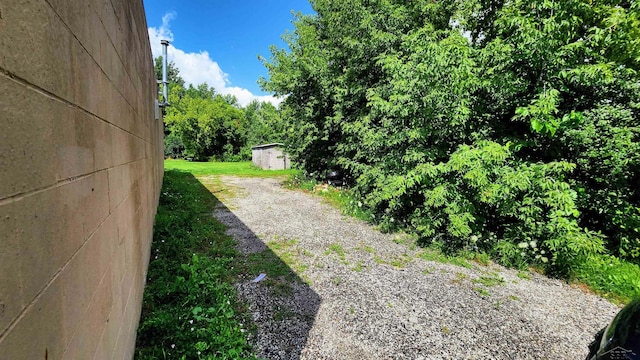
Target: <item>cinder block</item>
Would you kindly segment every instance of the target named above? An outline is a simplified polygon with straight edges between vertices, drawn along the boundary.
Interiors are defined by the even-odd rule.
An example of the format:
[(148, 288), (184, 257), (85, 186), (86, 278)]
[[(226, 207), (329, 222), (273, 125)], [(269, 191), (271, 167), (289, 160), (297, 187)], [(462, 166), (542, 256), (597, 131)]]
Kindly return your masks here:
[(47, 0), (62, 22), (67, 26), (80, 42), (84, 48), (88, 49), (91, 56), (97, 53), (95, 45), (92, 41), (96, 39), (98, 29), (97, 25), (99, 20), (91, 8), (91, 2), (85, 1), (70, 7), (68, 1), (62, 0)]
[(20, 243), (20, 273), (22, 277), (23, 291), (25, 298), (32, 299), (58, 270), (62, 268), (108, 215), (107, 179), (106, 172), (100, 172), (87, 177), (71, 182), (59, 187), (29, 196), (6, 206), (12, 206), (17, 217), (10, 219), (10, 236)]
[(0, 335), (4, 332), (12, 321), (15, 320), (26, 305), (21, 283), (21, 278), (19, 266), (20, 251), (19, 248), (19, 240), (12, 236), (5, 236), (13, 231), (13, 223), (18, 215), (15, 212), (15, 206), (0, 206), (0, 234), (6, 234), (0, 242)]
[[(117, 344), (119, 330), (123, 320), (123, 310), (121, 306), (120, 293), (113, 293), (113, 289), (119, 289), (119, 286), (115, 287), (113, 285), (113, 275), (112, 277), (112, 306), (103, 331), (93, 357), (93, 360), (106, 360), (111, 359)], [(111, 275), (114, 272), (110, 271)]]
[(94, 155), (96, 151), (96, 135), (95, 133), (99, 120), (78, 109), (68, 108), (67, 116), (55, 119), (55, 127), (54, 134), (56, 160), (57, 164), (56, 168), (58, 179), (66, 179), (92, 173), (95, 169)]
[(0, 199), (53, 185), (57, 181), (56, 156), (54, 140), (54, 134), (55, 120), (59, 118), (68, 118), (69, 108), (63, 104), (36, 92), (17, 82), (0, 75), (0, 91), (3, 95), (0, 99), (0, 140), (0, 189)]
[(130, 191), (130, 179), (131, 177), (129, 171), (130, 167), (127, 163), (122, 165), (118, 165), (113, 167), (108, 170), (109, 196), (109, 206), (110, 212), (113, 212), (116, 207), (123, 201)]
[(62, 294), (59, 282), (53, 281), (33, 303), (28, 307), (12, 329), (0, 339), (0, 353), (3, 359), (61, 359), (68, 339), (67, 330), (62, 325)]
[(112, 104), (108, 104), (108, 99), (103, 98), (104, 89), (111, 85), (108, 79), (95, 61), (90, 55), (77, 41), (73, 41), (71, 50), (72, 64), (71, 72), (67, 76), (71, 78), (72, 84), (72, 102), (88, 112), (103, 119), (107, 117), (107, 111)]
[[(65, 262), (63, 253), (68, 252), (67, 245), (61, 239), (78, 242), (82, 232), (73, 226), (68, 229), (68, 238), (61, 236), (66, 225), (70, 225), (66, 217), (61, 217), (61, 201), (58, 190), (54, 189), (25, 197), (17, 201), (4, 205), (10, 213), (15, 214), (7, 221), (5, 234), (9, 242), (18, 243), (20, 256), (13, 261), (20, 277), (25, 305), (30, 303), (52, 278), (57, 271)], [(67, 260), (72, 255), (67, 254)]]
[(109, 198), (108, 175), (107, 171), (99, 171), (87, 177), (72, 182), (63, 186), (59, 187), (60, 194), (64, 206), (71, 211), (71, 219), (76, 226), (81, 227), (83, 240), (86, 240), (109, 215)]
[(71, 99), (71, 79), (68, 75), (72, 70), (72, 53), (74, 38), (46, 1), (34, 0), (8, 1), (3, 2), (2, 14), (4, 31), (0, 31), (0, 67), (44, 89), (65, 99)]
[[(112, 218), (108, 218), (100, 227), (83, 245), (63, 269), (60, 275), (60, 280), (63, 290), (64, 327), (70, 329), (76, 329), (86, 316), (91, 302), (94, 298), (99, 285), (107, 273), (117, 246), (117, 232)], [(109, 273), (109, 285), (112, 279)], [(109, 288), (109, 303), (111, 298)]]
[(110, 124), (103, 121), (95, 121), (94, 132), (95, 136), (94, 165), (96, 171), (101, 170), (106, 170), (114, 165), (113, 159), (112, 148), (113, 144), (112, 135), (116, 129)]
[(116, 359), (130, 358), (133, 354), (149, 251), (151, 231), (162, 173), (162, 124), (152, 118), (156, 87), (142, 2), (121, 0), (91, 0), (84, 2), (26, 0), (3, 2), (0, 36), (0, 75), (0, 88), (1, 98), (0, 134), (7, 134), (0, 145), (0, 200), (0, 232), (4, 237), (0, 245), (0, 356), (12, 359), (50, 358), (105, 358), (109, 355)]
[(94, 355), (100, 339), (98, 334), (102, 334), (107, 324), (112, 305), (111, 300), (111, 277), (108, 271), (106, 272), (101, 280), (99, 285), (81, 322), (75, 330), (75, 332), (63, 356), (64, 359), (91, 359)]

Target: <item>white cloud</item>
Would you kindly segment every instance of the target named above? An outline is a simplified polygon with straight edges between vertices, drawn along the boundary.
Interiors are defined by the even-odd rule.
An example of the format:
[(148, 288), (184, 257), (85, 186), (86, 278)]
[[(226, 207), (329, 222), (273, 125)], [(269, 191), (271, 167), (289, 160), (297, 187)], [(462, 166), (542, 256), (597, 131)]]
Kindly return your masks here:
[[(229, 94), (236, 96), (240, 105), (245, 106), (253, 100), (266, 101), (271, 103), (277, 106), (283, 99), (268, 95), (264, 96), (253, 95), (249, 90), (243, 88), (231, 86), (228, 76), (210, 56), (207, 51), (195, 52), (186, 52), (170, 44), (168, 48), (168, 60), (174, 62), (186, 84), (191, 84), (195, 86), (205, 82), (216, 90), (216, 92), (224, 95)], [(158, 28), (153, 27), (149, 27), (148, 30), (152, 51), (154, 58), (162, 55), (162, 47), (159, 40), (168, 40), (172, 43), (174, 36), (170, 29), (169, 24), (176, 16), (176, 12), (169, 12), (162, 17), (162, 26)]]

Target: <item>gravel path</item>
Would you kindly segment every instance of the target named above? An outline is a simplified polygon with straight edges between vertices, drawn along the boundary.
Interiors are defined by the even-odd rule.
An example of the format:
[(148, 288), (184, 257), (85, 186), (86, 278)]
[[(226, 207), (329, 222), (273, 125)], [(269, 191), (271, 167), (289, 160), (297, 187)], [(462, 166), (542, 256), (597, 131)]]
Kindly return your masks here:
[[(238, 242), (238, 250), (258, 263), (237, 286), (240, 297), (246, 302), (257, 329), (250, 339), (259, 357), (269, 359), (583, 359), (594, 333), (609, 322), (619, 309), (607, 301), (555, 280), (534, 273), (529, 280), (518, 277), (518, 272), (493, 265), (467, 268), (423, 260), (417, 256), (421, 251), (403, 243), (403, 236), (381, 233), (365, 223), (348, 218), (316, 197), (302, 192), (283, 189), (277, 179), (222, 177), (223, 184), (236, 188), (237, 196), (225, 199), (216, 211), (215, 216), (230, 227), (228, 231)], [(254, 277), (274, 266), (267, 255), (275, 253), (277, 265), (289, 264), (296, 274), (253, 283)], [(498, 285), (477, 282), (481, 279), (497, 279)]]

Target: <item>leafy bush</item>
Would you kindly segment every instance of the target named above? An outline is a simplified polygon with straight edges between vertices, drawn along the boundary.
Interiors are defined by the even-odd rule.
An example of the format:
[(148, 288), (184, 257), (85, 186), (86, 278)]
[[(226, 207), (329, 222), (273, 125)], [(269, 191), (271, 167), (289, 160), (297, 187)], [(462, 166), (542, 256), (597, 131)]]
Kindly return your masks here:
[(578, 127), (565, 131), (558, 139), (563, 157), (576, 164), (576, 170), (571, 179), (572, 187), (578, 191), (578, 206), (583, 214), (582, 221), (583, 226), (601, 230), (607, 237), (607, 247), (613, 254), (631, 259), (640, 259), (640, 178), (640, 128), (631, 110), (605, 104), (584, 113), (584, 122)]
[(568, 163), (535, 164), (519, 161), (508, 147), (487, 141), (480, 141), (473, 146), (464, 145), (452, 154), (448, 162), (435, 165), (431, 163), (422, 164), (402, 175), (391, 175), (382, 177), (370, 188), (360, 188), (367, 205), (383, 218), (383, 225), (391, 229), (396, 224), (404, 224), (415, 230), (425, 242), (442, 241), (446, 249), (455, 250), (472, 245), (481, 250), (492, 252), (505, 264), (515, 266), (534, 264), (565, 273), (586, 257), (603, 251), (602, 238), (596, 234), (580, 227), (577, 221), (579, 214), (575, 201), (577, 195), (566, 182), (561, 181), (563, 175), (575, 167)]
[(266, 64), (271, 78), (261, 81), (264, 88), (286, 98), (281, 106), (289, 121), (286, 142), (293, 158), (306, 173), (318, 173), (337, 168), (353, 181), (355, 193), (385, 229), (402, 228), (417, 232), (425, 242), (442, 242), (447, 250), (476, 247), (513, 266), (538, 265), (558, 274), (568, 275), (589, 258), (607, 253), (632, 261), (640, 261), (640, 144), (638, 114), (640, 107), (640, 7), (636, 2), (563, 0), (490, 2), (470, 0), (452, 2), (406, 1), (316, 0), (313, 4), (316, 15), (297, 17), (295, 32), (286, 38), (290, 51), (275, 49)]
[(184, 152), (185, 148), (183, 143), (180, 137), (173, 133), (172, 133), (164, 137), (164, 154), (165, 158), (169, 158), (168, 157), (176, 159), (184, 157)]

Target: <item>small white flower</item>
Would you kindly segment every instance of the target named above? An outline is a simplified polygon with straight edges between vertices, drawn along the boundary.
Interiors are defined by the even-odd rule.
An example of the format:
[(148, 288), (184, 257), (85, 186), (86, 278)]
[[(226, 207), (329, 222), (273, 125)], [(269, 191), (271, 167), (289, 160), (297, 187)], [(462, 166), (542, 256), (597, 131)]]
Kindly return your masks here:
[(175, 344), (171, 344), (171, 348), (174, 349), (175, 348)]
[(190, 320), (189, 323), (192, 324), (193, 324), (193, 320)]
[(358, 207), (362, 207), (362, 203), (359, 201), (358, 203)]
[(540, 254), (544, 255), (546, 253), (545, 250), (541, 250), (540, 253)]
[(541, 261), (544, 263), (547, 263), (548, 262), (548, 258), (546, 257), (541, 257)]
[(228, 299), (227, 301), (227, 305), (230, 305), (230, 301)]
[(518, 247), (521, 248), (526, 248), (530, 245), (526, 242), (522, 242), (518, 244)]
[(245, 331), (245, 329), (240, 329), (240, 330), (243, 334)]
[(478, 237), (476, 235), (472, 235), (470, 238), (470, 241), (475, 243), (476, 241), (477, 243)]
[(192, 328), (189, 330), (194, 331), (194, 327), (190, 327)]
[(537, 245), (536, 241), (532, 241), (529, 243), (532, 248), (536, 248), (537, 246)]
[(197, 354), (200, 355), (201, 353), (202, 352), (198, 351)]
[(393, 222), (395, 221), (393, 217), (391, 219), (390, 217), (390, 222), (394, 223)]
[(526, 256), (526, 253), (525, 252), (521, 252), (520, 254), (522, 257)]

